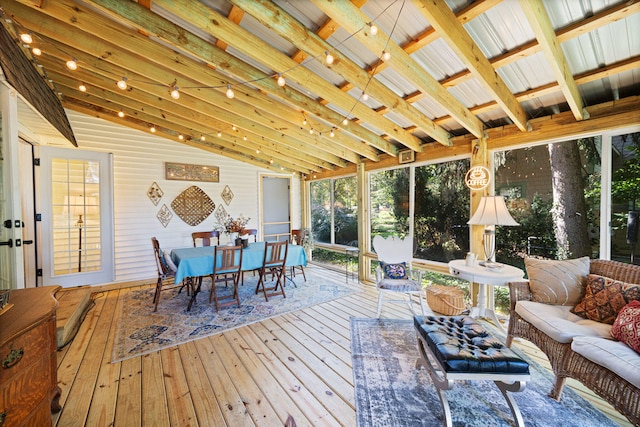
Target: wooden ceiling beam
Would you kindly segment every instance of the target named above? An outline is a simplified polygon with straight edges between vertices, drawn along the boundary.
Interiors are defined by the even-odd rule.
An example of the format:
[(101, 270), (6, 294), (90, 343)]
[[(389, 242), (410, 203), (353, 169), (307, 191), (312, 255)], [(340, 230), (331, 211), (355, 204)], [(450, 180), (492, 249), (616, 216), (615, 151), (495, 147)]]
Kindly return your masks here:
[(425, 0), (411, 0), (415, 6), (436, 30), (438, 34), (457, 55), (475, 77), (480, 84), (492, 97), (517, 127), (523, 131), (527, 130), (527, 117), (523, 108), (502, 79), (495, 70), (480, 48), (475, 42), (445, 2), (432, 2)]
[(553, 73), (556, 78), (568, 104), (576, 119), (576, 120), (582, 120), (589, 117), (585, 113), (581, 96), (571, 70), (567, 62), (546, 9), (542, 2), (532, 2), (529, 0), (520, 0), (520, 5), (531, 27)]
[[(22, 21), (31, 22), (33, 31), (38, 32), (44, 37), (58, 37), (57, 41), (65, 46), (62, 51), (76, 49), (89, 55), (86, 61), (94, 61), (96, 68), (105, 70), (107, 74), (117, 76), (121, 75), (117, 64), (135, 64), (136, 71), (142, 74), (137, 80), (159, 85), (168, 84), (178, 76), (180, 86), (189, 86), (197, 88), (214, 84), (224, 85), (221, 80), (212, 81), (213, 71), (141, 36), (136, 32), (122, 29), (116, 33), (111, 29), (111, 39), (118, 45), (125, 46), (133, 51), (118, 50), (114, 45), (108, 44), (101, 39), (83, 36), (77, 33), (87, 27), (99, 31), (109, 31), (113, 26), (105, 28), (105, 22), (94, 15), (88, 15), (76, 6), (62, 1), (54, 4), (48, 4), (42, 9), (26, 8), (18, 4), (11, 6), (11, 13), (19, 12)], [(232, 114), (253, 121), (257, 121), (266, 126), (306, 143), (306, 151), (324, 151), (337, 156), (346, 156), (346, 160), (353, 162), (359, 161), (359, 156), (351, 150), (346, 150), (332, 141), (314, 137), (300, 130), (297, 124), (282, 120), (299, 114), (250, 88), (240, 88), (237, 92), (245, 95), (231, 101), (218, 89), (201, 89), (188, 91), (195, 97), (218, 108), (216, 115)], [(45, 25), (39, 25), (43, 12), (50, 13), (54, 18), (64, 20), (53, 29), (50, 21)], [(359, 141), (348, 140), (347, 143), (354, 145), (369, 156), (377, 157), (370, 147), (363, 147)], [(256, 105), (264, 106), (262, 112), (256, 112)], [(336, 139), (347, 138), (338, 133)], [(240, 121), (228, 117), (228, 121)], [(74, 22), (73, 26), (63, 22)], [(191, 77), (200, 79), (193, 81)]]
[[(172, 1), (162, 0), (156, 0), (155, 3), (180, 18), (187, 20), (193, 25), (202, 30), (233, 45), (235, 49), (267, 66), (271, 69), (286, 72), (288, 78), (307, 88), (311, 93), (320, 94), (331, 103), (346, 111), (353, 111), (353, 114), (405, 145), (410, 145), (418, 139), (393, 122), (381, 117), (368, 107), (358, 102), (352, 97), (344, 93), (327, 81), (317, 78), (310, 78), (310, 72), (281, 52), (205, 5), (197, 2), (189, 2), (178, 5)], [(366, 142), (386, 153), (397, 154), (397, 148), (387, 141), (380, 145), (371, 140)]]
[(311, 0), (315, 6), (337, 22), (348, 32), (353, 35), (371, 51), (380, 54), (385, 50), (391, 54), (391, 58), (388, 62), (392, 68), (414, 84), (423, 92), (432, 97), (443, 108), (449, 112), (454, 119), (470, 132), (478, 137), (483, 135), (484, 124), (475, 116), (448, 91), (441, 85), (407, 54), (403, 49), (390, 39), (389, 35), (380, 29), (375, 37), (370, 37), (359, 30), (369, 22), (369, 18), (347, 1), (327, 2), (323, 0)]
[[(136, 2), (124, 2), (117, 0), (86, 0), (113, 19), (143, 29), (173, 46), (177, 49), (202, 60), (214, 69), (222, 70), (226, 76), (226, 82), (233, 78), (250, 82), (254, 86), (279, 101), (299, 109), (298, 114), (303, 110), (316, 117), (321, 121), (329, 124), (326, 129), (333, 127), (356, 139), (350, 149), (363, 156), (375, 160), (369, 147), (361, 142), (365, 141), (375, 147), (389, 143), (384, 138), (361, 126), (341, 124), (343, 117), (335, 111), (326, 107), (308, 96), (288, 87), (279, 87), (273, 78), (265, 73), (216, 47), (163, 18), (142, 8)], [(334, 143), (331, 139), (325, 138), (325, 143), (330, 145)]]
[[(303, 50), (312, 57), (321, 57), (324, 52), (331, 51), (335, 58), (334, 63), (326, 66), (361, 89), (366, 94), (386, 106), (392, 111), (405, 117), (413, 123), (415, 127), (422, 130), (434, 139), (444, 145), (450, 145), (450, 136), (448, 132), (439, 126), (435, 125), (431, 120), (368, 73), (355, 63), (305, 27), (301, 23), (275, 4), (267, 1), (245, 0), (228, 0), (255, 18), (265, 26), (290, 42), (298, 48)], [(417, 152), (421, 151), (420, 143), (407, 147)]]

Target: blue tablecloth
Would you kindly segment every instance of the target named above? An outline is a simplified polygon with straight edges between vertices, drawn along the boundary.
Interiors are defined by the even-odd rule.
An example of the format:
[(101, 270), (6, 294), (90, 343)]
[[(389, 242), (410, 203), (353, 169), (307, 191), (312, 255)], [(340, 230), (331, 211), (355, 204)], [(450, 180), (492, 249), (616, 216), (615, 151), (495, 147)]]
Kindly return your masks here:
[[(213, 270), (213, 264), (214, 246), (207, 247), (195, 247), (175, 249), (171, 251), (171, 257), (178, 268), (176, 273), (175, 282), (177, 284), (187, 277), (193, 277), (206, 276), (212, 274)], [(241, 270), (246, 271), (254, 270), (261, 267), (263, 262), (265, 246), (264, 242), (250, 243), (248, 248), (243, 249), (242, 265)], [(302, 246), (296, 245), (289, 245), (285, 266), (306, 266), (307, 262), (307, 256)]]

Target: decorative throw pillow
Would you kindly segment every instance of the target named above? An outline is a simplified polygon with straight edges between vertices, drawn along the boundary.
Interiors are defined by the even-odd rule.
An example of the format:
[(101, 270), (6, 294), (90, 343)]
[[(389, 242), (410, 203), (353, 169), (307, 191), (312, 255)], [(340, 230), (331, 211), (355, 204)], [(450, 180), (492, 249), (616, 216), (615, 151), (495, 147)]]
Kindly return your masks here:
[(177, 267), (173, 261), (171, 257), (169, 252), (165, 250), (164, 253), (164, 259), (167, 266), (171, 271), (175, 272), (177, 271)]
[(391, 264), (384, 263), (380, 262), (384, 275), (384, 277), (390, 279), (405, 279), (407, 276), (406, 266), (406, 262)]
[(587, 275), (587, 283), (584, 298), (570, 311), (582, 317), (603, 323), (613, 324), (620, 310), (627, 305), (631, 301), (640, 299), (640, 285), (626, 283), (609, 278), (593, 274)]
[(631, 302), (622, 309), (618, 315), (612, 327), (611, 332), (612, 337), (626, 344), (640, 354), (640, 301), (635, 300)]
[(555, 305), (568, 305), (575, 306), (583, 297), (586, 278), (589, 273), (589, 257), (567, 260), (545, 260), (530, 258), (525, 258), (525, 265), (530, 284), (533, 300), (537, 302), (545, 303)]

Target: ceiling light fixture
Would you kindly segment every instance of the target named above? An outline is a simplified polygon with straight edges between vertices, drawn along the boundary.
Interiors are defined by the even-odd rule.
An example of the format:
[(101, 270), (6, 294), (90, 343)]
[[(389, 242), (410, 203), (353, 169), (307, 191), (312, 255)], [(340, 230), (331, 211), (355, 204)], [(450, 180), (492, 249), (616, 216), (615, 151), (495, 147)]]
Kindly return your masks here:
[(121, 119), (122, 118), (126, 115), (125, 114), (121, 109), (118, 113), (118, 115)]
[(85, 92), (87, 91), (87, 87), (82, 83), (81, 83), (78, 88), (81, 92)]
[(227, 87), (226, 96), (230, 99), (234, 98), (235, 95), (232, 89), (230, 84), (227, 84)]
[(330, 137), (334, 137), (335, 135), (334, 128), (332, 128), (330, 132)]
[(363, 92), (362, 95), (362, 100), (364, 101), (368, 101), (369, 97), (367, 93), (365, 92)]
[(76, 58), (73, 58), (73, 59), (66, 62), (66, 65), (68, 69), (74, 71), (75, 69), (76, 71), (78, 67)]
[(154, 127), (153, 124), (150, 128), (150, 132), (153, 133), (157, 132), (156, 131), (155, 125)]
[(281, 73), (278, 73), (278, 75), (277, 82), (278, 86), (283, 87), (286, 85), (286, 81), (284, 77), (283, 77)]
[(312, 128), (310, 129), (309, 130), (309, 134), (312, 134), (310, 135), (314, 134), (314, 130)]
[(376, 35), (378, 32), (378, 28), (375, 24), (371, 23), (369, 23), (370, 29), (370, 34), (372, 35)]
[(182, 140), (184, 139), (184, 136), (181, 134), (179, 134), (178, 137), (181, 141)]
[(385, 49), (382, 54), (381, 59), (386, 62), (387, 61), (391, 58), (391, 54), (387, 51)]
[(259, 154), (260, 152), (260, 150), (258, 149), (256, 149), (256, 154)]
[(42, 53), (41, 49), (40, 49), (36, 47), (35, 47), (32, 49), (32, 53), (36, 56), (40, 56)]
[(247, 137), (245, 136), (243, 136), (243, 140), (246, 141), (247, 141)]
[(326, 54), (325, 60), (328, 65), (329, 65), (333, 64), (334, 60), (333, 54), (332, 56), (328, 51), (325, 51), (325, 56)]
[(23, 42), (27, 44), (31, 44), (33, 41), (32, 35), (29, 33), (22, 33), (20, 36), (20, 38)]
[(200, 140), (204, 142), (206, 139), (204, 135), (201, 135)]
[(347, 118), (344, 118), (343, 122), (341, 123), (346, 126), (346, 124), (347, 126), (349, 122)]
[(122, 79), (117, 82), (117, 86), (122, 90), (126, 90), (128, 85), (127, 84), (127, 79), (126, 77), (122, 77)]
[(180, 97), (179, 87), (177, 86), (173, 86), (173, 88), (170, 93), (171, 97), (176, 100), (178, 100)]
[(222, 135), (222, 134), (219, 130), (217, 134), (217, 135), (219, 139)]
[(232, 129), (233, 131), (237, 131), (237, 127), (234, 125), (232, 125)]

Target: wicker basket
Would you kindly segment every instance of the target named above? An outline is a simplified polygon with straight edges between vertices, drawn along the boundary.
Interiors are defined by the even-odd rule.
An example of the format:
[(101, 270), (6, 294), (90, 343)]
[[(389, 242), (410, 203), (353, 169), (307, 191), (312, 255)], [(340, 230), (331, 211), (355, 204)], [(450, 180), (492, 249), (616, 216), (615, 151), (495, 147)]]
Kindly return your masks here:
[(433, 311), (448, 316), (460, 315), (466, 308), (463, 299), (464, 294), (462, 290), (455, 287), (449, 286), (434, 285), (426, 288), (427, 300), (428, 304)]

